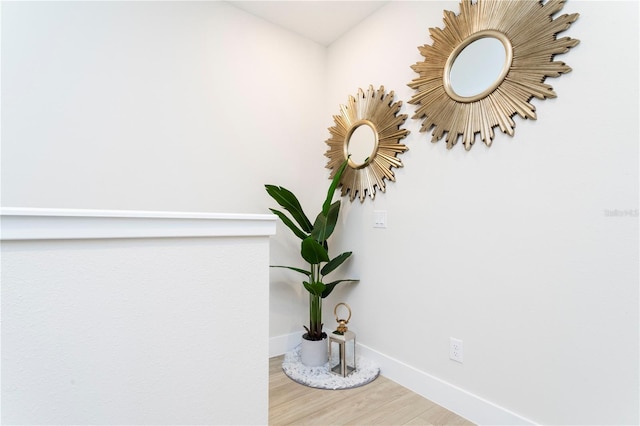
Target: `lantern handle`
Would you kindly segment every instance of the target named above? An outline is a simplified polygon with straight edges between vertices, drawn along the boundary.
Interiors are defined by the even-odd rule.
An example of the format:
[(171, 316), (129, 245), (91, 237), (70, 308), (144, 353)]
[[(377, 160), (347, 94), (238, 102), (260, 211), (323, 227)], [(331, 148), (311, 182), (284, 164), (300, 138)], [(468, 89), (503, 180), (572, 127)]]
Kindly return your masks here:
[[(345, 321), (345, 324), (348, 323), (351, 317), (351, 313), (352, 314), (350, 306), (348, 304), (341, 302), (336, 305), (334, 309), (334, 315), (336, 319), (337, 322), (340, 323), (340, 321)], [(337, 310), (340, 305), (342, 305), (346, 307), (348, 311), (349, 314), (347, 319), (345, 320), (340, 320), (337, 315)]]

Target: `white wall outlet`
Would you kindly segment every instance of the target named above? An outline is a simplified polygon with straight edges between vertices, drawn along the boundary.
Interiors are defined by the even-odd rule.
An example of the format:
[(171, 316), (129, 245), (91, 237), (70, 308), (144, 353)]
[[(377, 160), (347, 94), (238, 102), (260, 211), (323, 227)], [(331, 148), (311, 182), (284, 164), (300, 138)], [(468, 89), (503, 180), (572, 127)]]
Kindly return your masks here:
[(374, 213), (374, 220), (373, 227), (378, 228), (386, 228), (387, 226), (387, 211), (385, 210), (376, 210), (372, 213)]
[(463, 361), (463, 344), (462, 340), (457, 339), (450, 336), (450, 359), (462, 363)]

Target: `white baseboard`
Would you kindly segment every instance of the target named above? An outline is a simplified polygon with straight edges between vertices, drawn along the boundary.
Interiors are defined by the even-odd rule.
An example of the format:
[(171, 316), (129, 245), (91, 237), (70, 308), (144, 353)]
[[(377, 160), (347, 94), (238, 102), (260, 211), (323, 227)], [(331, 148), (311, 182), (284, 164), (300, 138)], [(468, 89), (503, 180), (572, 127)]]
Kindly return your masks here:
[(269, 357), (272, 357), (282, 355), (294, 348), (301, 342), (303, 332), (297, 332), (295, 333), (287, 334), (274, 337), (271, 337), (269, 341)]
[[(382, 375), (422, 396), (476, 424), (483, 425), (535, 425), (536, 423), (467, 391), (377, 351), (362, 344), (358, 344), (358, 350), (361, 355), (377, 363), (380, 367)], [(270, 338), (269, 349), (270, 357), (282, 355), (299, 344), (301, 339), (301, 333), (293, 333)]]
[(381, 375), (403, 386), (476, 424), (483, 425), (536, 425), (532, 421), (471, 393), (393, 358), (392, 358), (362, 344), (358, 344), (358, 349), (361, 355), (377, 363), (381, 369)]

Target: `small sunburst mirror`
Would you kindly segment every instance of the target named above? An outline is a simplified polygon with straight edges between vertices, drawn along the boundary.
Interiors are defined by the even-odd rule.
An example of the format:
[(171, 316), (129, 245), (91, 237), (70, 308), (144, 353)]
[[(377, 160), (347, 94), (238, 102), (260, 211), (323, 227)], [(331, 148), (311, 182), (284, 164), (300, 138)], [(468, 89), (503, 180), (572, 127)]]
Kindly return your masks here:
[(394, 102), (394, 92), (385, 93), (384, 86), (375, 91), (372, 85), (365, 91), (359, 89), (356, 96), (349, 96), (347, 105), (340, 105), (341, 114), (333, 116), (335, 125), (329, 128), (331, 136), (327, 141), (328, 149), (325, 155), (329, 158), (327, 168), (332, 169), (330, 179), (334, 176), (342, 163), (348, 158), (348, 166), (345, 170), (341, 179), (341, 196), (349, 195), (351, 202), (358, 196), (362, 203), (368, 194), (373, 200), (377, 189), (385, 193), (385, 179), (395, 181), (394, 167), (403, 167), (402, 161), (396, 156), (409, 149), (399, 141), (408, 135), (409, 131), (401, 128), (408, 116), (398, 113), (402, 105), (401, 101)]
[(572, 70), (565, 63), (553, 60), (555, 55), (565, 53), (580, 41), (566, 37), (557, 39), (557, 34), (568, 29), (579, 17), (578, 13), (553, 18), (562, 8), (565, 0), (490, 0), (461, 0), (459, 14), (444, 10), (444, 28), (430, 28), (433, 44), (418, 48), (425, 61), (414, 64), (411, 68), (420, 75), (408, 85), (417, 92), (408, 103), (418, 105), (413, 119), (422, 119), (421, 133), (433, 128), (432, 142), (437, 142), (446, 135), (447, 148), (452, 148), (461, 136), (466, 151), (470, 149), (477, 133), (488, 147), (494, 139), (494, 126), (513, 137), (515, 124), (511, 117), (517, 114), (523, 118), (536, 119), (535, 108), (530, 102), (533, 97), (543, 100), (557, 96), (552, 87), (544, 82), (547, 77), (557, 77)]

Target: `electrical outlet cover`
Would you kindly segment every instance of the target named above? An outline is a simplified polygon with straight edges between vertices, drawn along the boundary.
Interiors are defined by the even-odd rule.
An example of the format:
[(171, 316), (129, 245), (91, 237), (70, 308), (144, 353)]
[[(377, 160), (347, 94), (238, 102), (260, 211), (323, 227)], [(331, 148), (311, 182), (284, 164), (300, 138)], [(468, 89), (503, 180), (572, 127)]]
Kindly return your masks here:
[(463, 361), (463, 344), (462, 340), (451, 337), (450, 340), (450, 359), (462, 363)]

